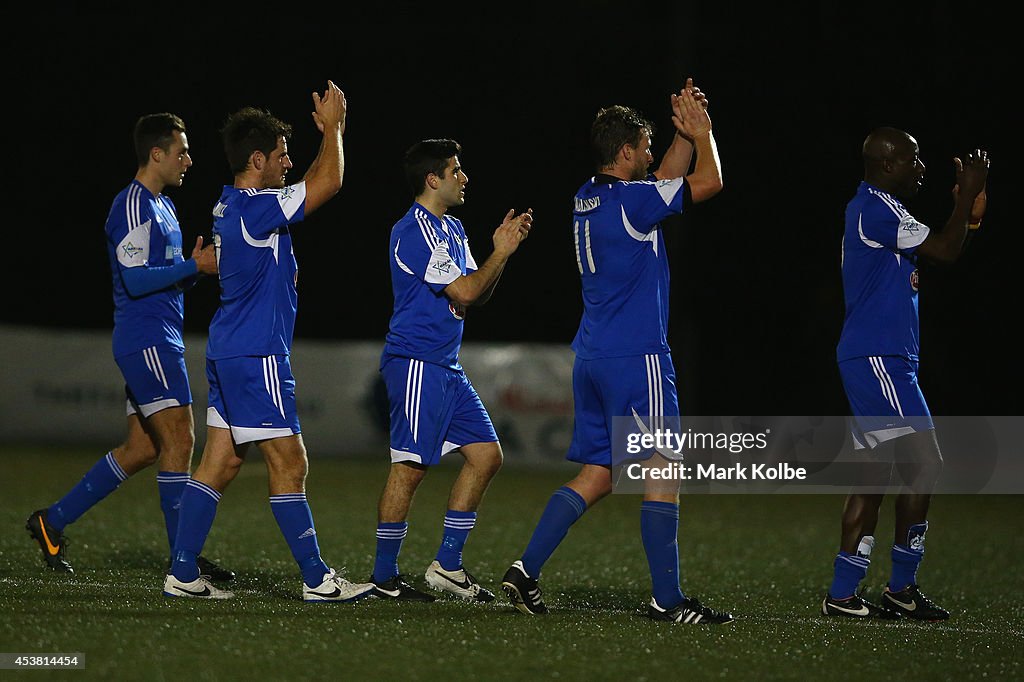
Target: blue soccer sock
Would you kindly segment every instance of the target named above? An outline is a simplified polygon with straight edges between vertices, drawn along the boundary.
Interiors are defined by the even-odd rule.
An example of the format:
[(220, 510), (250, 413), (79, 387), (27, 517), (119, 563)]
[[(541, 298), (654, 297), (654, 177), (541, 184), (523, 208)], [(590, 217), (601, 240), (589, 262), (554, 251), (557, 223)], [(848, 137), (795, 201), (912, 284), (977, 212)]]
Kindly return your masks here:
[(47, 510), (47, 523), (58, 531), (75, 521), (119, 486), (128, 476), (116, 461), (112, 453), (104, 455), (66, 495)]
[(855, 595), (858, 585), (866, 576), (870, 562), (870, 555), (874, 547), (875, 541), (874, 536), (863, 536), (859, 542), (856, 554), (840, 551), (834, 561), (834, 577), (828, 593), (831, 598), (843, 600)]
[(662, 609), (672, 609), (685, 599), (679, 583), (678, 525), (679, 517), (679, 504), (653, 501), (644, 501), (641, 506), (641, 534), (651, 576), (653, 596)]
[(377, 539), (375, 561), (372, 578), (375, 583), (382, 583), (394, 577), (399, 575), (398, 560), (402, 545), (408, 531), (408, 522), (382, 522), (378, 523), (376, 535)]
[(916, 584), (916, 575), (924, 554), (924, 541), (928, 525), (927, 521), (923, 523), (912, 525), (908, 532), (907, 545), (894, 544), (891, 551), (892, 573), (888, 586), (891, 591), (898, 592), (911, 585)]
[(306, 585), (315, 588), (321, 584), (325, 575), (330, 570), (321, 558), (312, 516), (305, 493), (290, 493), (270, 496), (270, 503), (274, 516), (295, 560), (299, 567)]
[(446, 513), (442, 541), (436, 556), (437, 560), (443, 569), (453, 571), (462, 568), (462, 551), (469, 534), (475, 525), (477, 514), (471, 511), (458, 511), (449, 509)]
[(197, 579), (200, 574), (196, 561), (204, 545), (213, 523), (221, 495), (218, 491), (205, 484), (190, 478), (186, 483), (180, 499), (179, 522), (174, 546), (171, 573), (181, 582), (191, 582)]
[(522, 557), (523, 566), (528, 576), (537, 579), (543, 566), (566, 535), (570, 527), (585, 513), (587, 506), (585, 501), (578, 493), (564, 485), (553, 493), (538, 523)]
[(160, 471), (157, 475), (157, 482), (160, 500), (160, 505), (164, 518), (170, 551), (172, 552), (177, 533), (181, 496), (190, 477), (188, 473)]

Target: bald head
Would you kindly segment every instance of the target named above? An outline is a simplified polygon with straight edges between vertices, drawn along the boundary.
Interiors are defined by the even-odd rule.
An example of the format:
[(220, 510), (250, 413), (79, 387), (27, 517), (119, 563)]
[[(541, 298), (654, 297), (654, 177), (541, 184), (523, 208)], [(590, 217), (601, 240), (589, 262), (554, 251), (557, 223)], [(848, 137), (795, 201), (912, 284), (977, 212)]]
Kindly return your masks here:
[(890, 127), (880, 127), (871, 132), (864, 141), (862, 148), (865, 176), (865, 181), (883, 190), (902, 198), (912, 198), (920, 188), (925, 168), (919, 157), (919, 148), (915, 139), (904, 131)]
[(901, 151), (905, 151), (908, 146), (917, 147), (916, 140), (906, 132), (890, 127), (880, 127), (871, 132), (863, 143), (862, 152), (866, 167), (871, 162), (878, 162), (888, 159), (892, 159), (894, 155)]

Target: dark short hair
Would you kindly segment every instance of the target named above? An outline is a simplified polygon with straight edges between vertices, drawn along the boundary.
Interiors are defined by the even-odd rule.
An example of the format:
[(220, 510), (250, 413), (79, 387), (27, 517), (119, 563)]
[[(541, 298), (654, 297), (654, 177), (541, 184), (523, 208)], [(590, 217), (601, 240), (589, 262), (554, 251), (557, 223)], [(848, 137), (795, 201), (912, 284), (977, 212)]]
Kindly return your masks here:
[(449, 159), (461, 153), (461, 146), (458, 142), (448, 139), (428, 139), (415, 144), (406, 151), (403, 161), (403, 166), (407, 181), (415, 196), (419, 196), (425, 190), (427, 174), (432, 173), (442, 178)]
[(158, 147), (166, 152), (169, 150), (174, 138), (173, 131), (186, 132), (185, 124), (181, 118), (171, 113), (163, 112), (141, 116), (136, 122), (133, 133), (133, 139), (138, 165), (142, 167), (148, 164), (150, 151), (154, 147)]
[(599, 110), (591, 127), (591, 146), (598, 169), (604, 168), (613, 164), (619, 151), (624, 144), (639, 145), (642, 134), (653, 135), (654, 126), (636, 110), (622, 105), (615, 105)]
[(244, 107), (229, 116), (221, 129), (225, 153), (232, 172), (238, 175), (246, 170), (250, 157), (256, 150), (268, 156), (274, 151), (281, 137), (288, 138), (292, 133), (292, 127), (276, 118), (268, 111), (252, 107)]

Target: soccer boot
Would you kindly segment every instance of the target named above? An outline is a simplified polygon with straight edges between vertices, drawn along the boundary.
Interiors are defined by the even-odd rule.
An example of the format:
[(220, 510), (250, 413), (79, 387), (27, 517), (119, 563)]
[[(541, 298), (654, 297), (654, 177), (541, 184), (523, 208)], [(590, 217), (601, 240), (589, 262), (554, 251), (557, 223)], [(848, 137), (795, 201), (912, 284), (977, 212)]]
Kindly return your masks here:
[(685, 598), (679, 605), (670, 609), (663, 609), (658, 605), (656, 600), (652, 597), (647, 609), (647, 616), (652, 620), (691, 624), (723, 624), (732, 622), (734, 618), (731, 613), (717, 611), (700, 603), (696, 597)]
[(538, 615), (547, 614), (548, 610), (542, 601), (540, 588), (537, 580), (528, 576), (525, 571), (521, 561), (515, 561), (502, 578), (502, 587), (512, 604), (521, 612), (528, 615)]
[(435, 601), (436, 597), (421, 591), (417, 589), (408, 583), (400, 576), (395, 576), (385, 581), (376, 582), (371, 575), (367, 582), (374, 584), (374, 590), (372, 596), (384, 599), (390, 599), (408, 601), (431, 602)]
[(49, 526), (47, 522), (47, 509), (43, 509), (33, 512), (28, 518), (25, 526), (30, 534), (38, 543), (42, 551), (44, 560), (48, 567), (58, 572), (74, 573), (72, 566), (67, 562), (65, 555), (67, 542), (62, 533)]
[[(196, 558), (196, 563), (199, 569), (201, 575), (205, 576), (216, 582), (227, 582), (232, 580), (237, 576), (234, 572), (221, 566), (201, 555)], [(170, 573), (172, 562), (169, 560), (167, 564), (167, 572)]]
[(330, 569), (328, 573), (324, 574), (321, 584), (315, 587), (311, 587), (303, 583), (303, 600), (307, 602), (351, 602), (371, 595), (375, 588), (374, 583), (354, 583), (343, 578), (336, 573), (334, 569)]
[(235, 596), (232, 592), (218, 588), (212, 584), (206, 576), (199, 576), (196, 580), (189, 582), (184, 582), (178, 579), (172, 574), (168, 574), (165, 578), (163, 589), (163, 595), (167, 597), (176, 597), (195, 598), (216, 599), (220, 600), (233, 598)]
[(938, 606), (925, 596), (916, 584), (912, 584), (897, 592), (891, 591), (887, 586), (883, 593), (883, 603), (889, 608), (908, 618), (919, 620), (934, 621), (947, 620), (950, 615), (948, 611)]
[(856, 595), (842, 600), (833, 598), (827, 594), (822, 602), (822, 614), (826, 616), (834, 616), (854, 618), (876, 618), (893, 620), (900, 618), (900, 614), (885, 607), (876, 605)]
[(465, 600), (477, 602), (490, 602), (495, 600), (495, 595), (481, 585), (469, 572), (462, 568), (452, 571), (444, 570), (436, 559), (430, 565), (426, 571), (424, 576), (428, 585), (440, 591), (448, 592)]

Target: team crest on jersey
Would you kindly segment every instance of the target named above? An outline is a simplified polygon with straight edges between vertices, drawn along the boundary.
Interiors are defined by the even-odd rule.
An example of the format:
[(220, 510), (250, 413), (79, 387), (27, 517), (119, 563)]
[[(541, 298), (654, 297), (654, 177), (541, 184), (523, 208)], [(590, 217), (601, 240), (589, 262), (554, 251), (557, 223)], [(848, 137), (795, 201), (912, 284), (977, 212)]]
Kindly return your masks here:
[(139, 253), (143, 250), (142, 247), (136, 246), (129, 241), (121, 246), (123, 253), (128, 260), (132, 259)]
[(449, 309), (452, 315), (458, 320), (464, 320), (466, 308), (460, 304), (456, 303), (452, 301), (453, 302), (449, 302)]
[(430, 266), (439, 273), (448, 274), (453, 264), (452, 258), (451, 260), (450, 258), (444, 261), (437, 261)]
[(291, 198), (295, 191), (292, 186), (288, 186), (280, 190), (279, 195), (279, 201), (283, 203), (284, 202)]
[(910, 274), (910, 284), (912, 288), (915, 292), (919, 290), (919, 277), (918, 270), (916, 269)]

